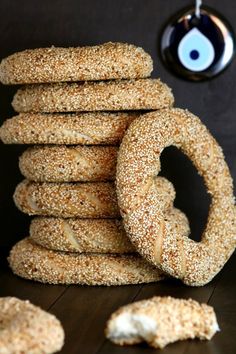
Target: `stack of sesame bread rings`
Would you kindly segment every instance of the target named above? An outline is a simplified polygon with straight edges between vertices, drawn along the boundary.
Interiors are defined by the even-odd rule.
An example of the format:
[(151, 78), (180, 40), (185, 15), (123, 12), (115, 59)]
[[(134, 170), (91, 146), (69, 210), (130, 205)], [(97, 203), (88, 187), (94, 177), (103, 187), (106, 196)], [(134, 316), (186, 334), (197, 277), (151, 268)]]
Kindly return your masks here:
[[(126, 130), (131, 122), (147, 112), (171, 107), (173, 103), (173, 96), (169, 87), (158, 79), (149, 78), (153, 68), (152, 59), (144, 50), (133, 45), (118, 43), (107, 43), (100, 46), (72, 48), (59, 48), (55, 47), (23, 51), (12, 55), (3, 60), (0, 66), (0, 79), (3, 84), (14, 85), (21, 85), (15, 95), (12, 104), (17, 115), (5, 121), (0, 129), (1, 140), (7, 144), (22, 144), (29, 145), (19, 160), (20, 171), (25, 178), (16, 188), (14, 195), (15, 204), (23, 212), (34, 217), (31, 222), (29, 236), (20, 241), (12, 248), (9, 259), (10, 266), (15, 274), (25, 278), (47, 283), (60, 284), (115, 285), (145, 283), (161, 280), (164, 276), (161, 270), (150, 264), (136, 253), (124, 230), (117, 202), (115, 185), (116, 163), (119, 145)], [(179, 228), (188, 235), (189, 225), (185, 215), (177, 209), (173, 208), (167, 216), (171, 221), (172, 228)], [(159, 178), (158, 183), (163, 192), (169, 193), (170, 185), (164, 178)]]

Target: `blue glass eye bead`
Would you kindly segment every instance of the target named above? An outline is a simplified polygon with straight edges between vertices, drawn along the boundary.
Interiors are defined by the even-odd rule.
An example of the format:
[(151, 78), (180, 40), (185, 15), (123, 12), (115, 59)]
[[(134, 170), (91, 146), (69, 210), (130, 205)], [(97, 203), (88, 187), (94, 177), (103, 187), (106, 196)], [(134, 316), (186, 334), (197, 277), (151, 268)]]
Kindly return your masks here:
[(161, 41), (161, 54), (163, 61), (168, 68), (170, 70), (177, 75), (187, 79), (197, 81), (209, 79), (217, 75), (225, 69), (230, 63), (234, 55), (235, 47), (235, 38), (233, 30), (227, 21), (215, 11), (206, 7), (201, 7), (199, 17), (196, 16), (195, 7), (186, 9), (174, 16), (165, 28), (162, 34)]

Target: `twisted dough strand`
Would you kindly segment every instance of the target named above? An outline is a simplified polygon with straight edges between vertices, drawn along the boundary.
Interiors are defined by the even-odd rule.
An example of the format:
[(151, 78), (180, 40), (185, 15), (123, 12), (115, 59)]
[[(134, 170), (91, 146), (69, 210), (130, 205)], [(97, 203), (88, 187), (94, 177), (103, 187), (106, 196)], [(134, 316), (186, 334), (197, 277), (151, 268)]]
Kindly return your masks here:
[(15, 274), (24, 278), (34, 280), (45, 283), (56, 284), (76, 284), (99, 285), (118, 285), (133, 284), (155, 282), (163, 279), (165, 276), (162, 272), (154, 267), (144, 260), (138, 255), (118, 255), (112, 254), (86, 253), (82, 254), (74, 253), (68, 253), (49, 250), (38, 245), (27, 238), (25, 238), (17, 243), (12, 249), (8, 260), (11, 268)]
[(67, 218), (69, 217), (92, 218), (115, 218), (120, 216), (114, 184), (110, 182), (84, 183), (43, 183), (31, 182), (27, 180), (23, 180), (16, 188), (13, 198), (17, 207), (22, 211), (30, 215), (39, 215), (61, 217)]
[(82, 146), (78, 145), (74, 146), (67, 146), (61, 145), (59, 146), (36, 146), (28, 148), (21, 156), (19, 162), (19, 166), (22, 174), (29, 180), (40, 182), (90, 182), (115, 180), (115, 178), (117, 155), (118, 147), (114, 146)]
[[(30, 239), (42, 246), (52, 250), (67, 251), (81, 253), (85, 252), (98, 253), (132, 253), (136, 252), (134, 247), (127, 236), (123, 227), (122, 221), (118, 219), (92, 219), (70, 218), (66, 219), (49, 217), (37, 217), (32, 220), (30, 227)], [(172, 208), (168, 211), (166, 216), (171, 225), (171, 229), (178, 229), (178, 233), (184, 233), (187, 237), (190, 231), (188, 220), (184, 213), (175, 208)]]
[(28, 85), (18, 90), (13, 99), (12, 105), (16, 112), (64, 112), (91, 111), (114, 111), (137, 110), (148, 110), (159, 109), (172, 106), (174, 99), (170, 88), (158, 79), (138, 79), (136, 80), (118, 80), (91, 82), (61, 83), (50, 84)]
[(71, 114), (44, 114), (40, 113), (34, 114), (29, 113), (21, 114), (6, 120), (0, 128), (0, 139), (6, 144), (63, 144), (67, 145), (78, 144), (89, 145), (108, 144), (117, 144), (121, 141), (125, 131), (132, 120), (140, 115), (134, 112), (126, 113), (121, 112), (113, 113), (97, 112)]
[(100, 80), (130, 78), (138, 78), (150, 76), (153, 66), (151, 57), (142, 48), (132, 45), (124, 43), (115, 43), (109, 42), (102, 45), (70, 48), (55, 47), (45, 48), (29, 49), (15, 53), (2, 60), (0, 67), (0, 81), (5, 84), (21, 84), (72, 81)]

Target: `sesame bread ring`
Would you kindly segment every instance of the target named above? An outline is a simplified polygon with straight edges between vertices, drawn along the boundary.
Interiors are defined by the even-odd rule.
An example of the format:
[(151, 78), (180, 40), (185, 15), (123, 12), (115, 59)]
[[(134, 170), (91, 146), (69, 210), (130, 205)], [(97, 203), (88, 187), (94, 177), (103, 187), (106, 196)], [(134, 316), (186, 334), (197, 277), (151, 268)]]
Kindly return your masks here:
[(53, 315), (32, 304), (28, 301), (24, 301), (14, 297), (4, 297), (0, 299), (0, 321), (1, 325), (0, 338), (0, 353), (5, 354), (21, 354), (25, 353), (36, 354), (43, 353), (48, 354), (60, 351), (64, 343), (64, 331), (58, 319)]
[(150, 76), (153, 69), (153, 63), (151, 57), (141, 48), (130, 44), (109, 42), (101, 45), (72, 48), (64, 48), (58, 47), (30, 49), (15, 53), (2, 60), (0, 67), (0, 81), (4, 84), (21, 84), (75, 81), (97, 80), (141, 78)]
[[(30, 238), (36, 243), (46, 248), (54, 250), (76, 252), (81, 253), (85, 252), (114, 253), (134, 253), (135, 250), (124, 230), (121, 219), (86, 219), (72, 218), (68, 219), (44, 217), (37, 217), (32, 220), (30, 227)], [(167, 216), (172, 228), (177, 228), (181, 234), (183, 233), (187, 236), (190, 232), (188, 220), (185, 215), (179, 210), (172, 207)]]
[(92, 218), (115, 218), (120, 216), (119, 208), (118, 208), (115, 188), (113, 183), (109, 182), (83, 183), (40, 183), (23, 180), (16, 188), (14, 195), (14, 200), (17, 207), (23, 212), (32, 215), (52, 216), (68, 218), (69, 217)]
[(137, 255), (85, 254), (58, 252), (46, 249), (34, 243), (26, 238), (17, 243), (11, 250), (9, 258), (9, 263), (11, 268), (15, 274), (24, 278), (52, 284), (76, 284), (99, 285), (120, 285), (146, 283), (162, 280), (164, 276), (162, 272), (151, 265)]
[(47, 84), (37, 85), (28, 85), (23, 87), (18, 90), (13, 99), (12, 105), (16, 112), (46, 112), (50, 113), (55, 112), (97, 111), (109, 111), (132, 110), (148, 110), (159, 109), (171, 106), (174, 100), (170, 88), (158, 79), (139, 79), (137, 80), (121, 80), (111, 81), (89, 82)]
[(107, 338), (116, 344), (121, 345), (133, 345), (146, 341), (151, 347), (158, 348), (162, 348), (171, 343), (182, 340), (198, 338), (202, 340), (210, 340), (219, 329), (215, 312), (213, 308), (206, 304), (201, 304), (191, 299), (178, 299), (171, 297), (154, 297), (149, 299), (139, 301), (123, 306), (113, 313), (107, 323), (105, 332)]
[(0, 128), (0, 139), (6, 144), (63, 144), (67, 145), (80, 144), (87, 145), (110, 144), (119, 144), (123, 137), (125, 131), (131, 122), (141, 115), (133, 112), (127, 113), (120, 112), (116, 113), (92, 112), (90, 113), (60, 114), (21, 114), (5, 121)]
[(30, 228), (30, 239), (36, 243), (46, 248), (59, 251), (86, 253), (135, 253), (134, 248), (129, 239), (126, 235), (121, 220), (119, 219), (89, 219), (71, 218), (67, 219), (47, 217), (36, 217), (31, 221)]
[[(127, 233), (137, 249), (144, 257), (164, 271), (173, 276), (179, 278), (188, 285), (199, 286), (208, 283), (221, 269), (234, 251), (236, 244), (236, 208), (234, 202), (232, 179), (221, 148), (198, 118), (186, 110), (176, 109), (170, 109), (147, 114), (132, 123), (125, 136), (118, 154), (117, 173), (117, 192), (119, 205), (124, 219), (124, 225)], [(175, 232), (169, 232), (170, 226), (165, 218), (166, 208), (159, 196), (159, 190), (153, 185), (160, 168), (160, 155), (164, 148), (172, 145), (180, 148), (191, 160), (204, 180), (208, 191), (212, 198), (207, 224), (202, 236), (201, 242), (196, 242), (189, 238)]]
[(81, 146), (77, 145), (72, 147), (62, 146), (35, 146), (26, 150), (19, 159), (19, 166), (22, 174), (29, 180), (40, 182), (86, 182), (107, 181), (115, 179), (117, 154), (118, 147), (112, 146)]

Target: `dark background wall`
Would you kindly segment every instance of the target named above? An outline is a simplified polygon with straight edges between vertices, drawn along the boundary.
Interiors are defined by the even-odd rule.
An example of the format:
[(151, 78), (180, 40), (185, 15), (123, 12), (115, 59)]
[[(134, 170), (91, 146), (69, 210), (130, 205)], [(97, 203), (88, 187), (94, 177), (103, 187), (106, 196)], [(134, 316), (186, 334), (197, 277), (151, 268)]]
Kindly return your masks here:
[[(163, 66), (159, 58), (157, 47), (160, 30), (169, 17), (186, 5), (191, 5), (195, 1), (183, 0), (91, 0), (52, 0), (48, 1), (22, 0), (0, 0), (0, 59), (16, 51), (50, 45), (65, 46), (92, 45), (108, 41), (116, 41), (129, 42), (141, 46), (153, 56), (155, 68), (153, 77), (159, 76), (172, 87), (176, 100), (176, 106), (188, 109), (199, 116), (222, 146), (234, 178), (236, 179), (236, 119), (235, 115), (236, 107), (236, 62), (234, 61), (228, 70), (214, 80), (201, 83), (195, 83), (184, 81), (171, 75)], [(197, 238), (206, 220), (209, 201), (201, 180), (189, 161), (180, 153), (172, 149), (163, 153), (163, 174), (169, 177), (177, 189), (176, 205), (182, 208), (190, 218), (193, 233)], [(18, 170), (18, 157), (24, 146), (6, 146), (0, 144), (0, 206), (1, 226), (0, 247), (6, 250), (17, 240), (27, 235), (28, 231), (29, 218), (18, 211), (13, 204), (12, 197), (16, 183), (22, 179)], [(232, 0), (219, 1), (215, 0), (209, 0), (204, 3), (214, 8), (223, 14), (231, 23), (236, 31), (236, 2)], [(0, 86), (0, 122), (14, 114), (10, 104), (15, 88)]]

